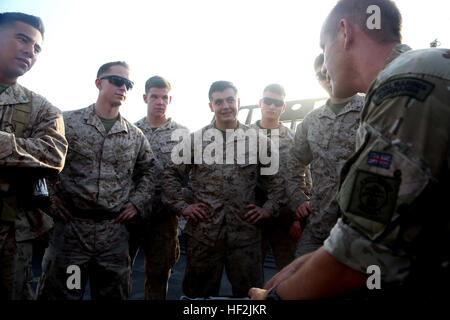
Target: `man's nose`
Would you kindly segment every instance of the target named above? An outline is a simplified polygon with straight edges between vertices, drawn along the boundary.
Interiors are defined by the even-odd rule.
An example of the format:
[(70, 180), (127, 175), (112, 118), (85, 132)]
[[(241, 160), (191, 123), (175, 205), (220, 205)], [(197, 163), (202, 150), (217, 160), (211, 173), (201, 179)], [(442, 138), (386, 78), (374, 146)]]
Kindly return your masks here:
[(123, 84), (118, 88), (124, 91), (125, 92), (129, 91), (128, 90), (125, 83)]
[(37, 56), (37, 53), (35, 49), (34, 44), (30, 42), (31, 43), (24, 44), (23, 48), (23, 52), (28, 58), (33, 59)]
[(327, 68), (325, 63), (324, 62), (321, 69), (321, 73), (327, 78), (328, 78), (327, 72)]

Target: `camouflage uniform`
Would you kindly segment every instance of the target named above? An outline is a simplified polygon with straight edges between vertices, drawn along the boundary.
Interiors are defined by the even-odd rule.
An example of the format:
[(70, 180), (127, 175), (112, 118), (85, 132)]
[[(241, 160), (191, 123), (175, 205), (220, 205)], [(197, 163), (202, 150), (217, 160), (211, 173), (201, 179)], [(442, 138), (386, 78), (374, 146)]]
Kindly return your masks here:
[(161, 176), (165, 166), (169, 163), (172, 149), (176, 142), (171, 140), (171, 135), (174, 130), (179, 129), (187, 129), (169, 118), (167, 122), (161, 126), (152, 129), (144, 117), (134, 124), (141, 129), (150, 143), (155, 157), (156, 170), (155, 185), (155, 192), (150, 203), (148, 203), (146, 218), (137, 231), (130, 234), (130, 255), (133, 262), (141, 245), (145, 254), (145, 299), (155, 299), (162, 300), (166, 297), (168, 281), (172, 268), (178, 260), (180, 252), (178, 237), (178, 215), (162, 204), (161, 199)]
[[(32, 241), (47, 232), (52, 226), (52, 219), (39, 210), (28, 207), (31, 190), (26, 189), (31, 187), (32, 179), (55, 174), (62, 170), (67, 149), (67, 142), (64, 137), (64, 127), (62, 114), (43, 97), (34, 93), (15, 83), (0, 94), (0, 208), (1, 212), (0, 225), (0, 299), (31, 299), (33, 296), (30, 283), (32, 279), (31, 261), (32, 257)], [(14, 123), (14, 112), (29, 112), (29, 119), (23, 125), (21, 133), (17, 135), (19, 123)]]
[(362, 124), (358, 134), (358, 150), (344, 166), (343, 179), (338, 196), (339, 205), (343, 215), (331, 232), (324, 245), (325, 250), (347, 266), (365, 273), (369, 265), (378, 265), (381, 270), (381, 278), (389, 286), (403, 284), (406, 293), (425, 295), (433, 294), (433, 286), (441, 286), (448, 297), (450, 238), (448, 204), (448, 194), (450, 178), (450, 125), (450, 49), (430, 49), (410, 51), (406, 45), (397, 45), (387, 60), (384, 68), (378, 75), (367, 92), (365, 105), (362, 114)]
[[(108, 133), (91, 105), (90, 107), (64, 113), (66, 136), (69, 143), (69, 150), (65, 166), (55, 187), (55, 194), (67, 204), (67, 208), (74, 217), (66, 223), (59, 221), (55, 223), (55, 229), (49, 247), (46, 251), (43, 262), (43, 274), (40, 280), (38, 294), (38, 299), (82, 299), (87, 278), (90, 279), (91, 295), (92, 299), (125, 299), (129, 296), (130, 274), (131, 270), (128, 246), (128, 232), (124, 223), (115, 223), (114, 218), (118, 216), (124, 204), (130, 201), (137, 209), (139, 214), (144, 213), (149, 194), (152, 194), (153, 156), (149, 143), (142, 132), (136, 127), (120, 116)], [(80, 266), (82, 277), (81, 289), (67, 289), (66, 282), (68, 278), (67, 269), (70, 264)]]
[[(247, 146), (245, 156), (246, 164), (236, 164), (238, 158), (235, 153), (234, 164), (206, 164), (204, 160), (199, 164), (194, 164), (194, 149), (191, 145), (191, 164), (169, 165), (163, 175), (163, 202), (180, 214), (188, 205), (181, 191), (181, 179), (190, 172), (190, 181), (194, 203), (202, 202), (208, 205), (210, 209), (205, 209), (210, 218), (210, 221), (199, 221), (195, 224), (189, 219), (186, 225), (185, 231), (188, 236), (187, 247), (186, 267), (183, 285), (184, 294), (190, 297), (197, 297), (218, 296), (222, 272), (224, 264), (229, 279), (231, 283), (234, 296), (246, 296), (250, 287), (262, 286), (261, 245), (261, 228), (244, 220), (244, 214), (249, 211), (245, 207), (250, 204), (255, 204), (255, 189), (258, 180), (267, 180), (268, 186), (268, 199), (263, 207), (270, 215), (277, 215), (279, 207), (279, 200), (283, 194), (282, 178), (278, 174), (272, 175), (260, 175), (261, 161), (259, 156), (255, 164), (250, 164), (248, 160), (251, 152), (258, 154), (258, 150), (250, 150)], [(229, 139), (224, 145), (235, 148), (237, 144), (236, 139)], [(201, 148), (203, 155), (210, 141), (203, 141)], [(215, 130), (214, 123), (203, 128), (200, 132), (204, 132), (210, 129)], [(247, 132), (250, 128), (239, 123), (237, 128)], [(266, 143), (267, 139), (264, 135), (260, 137)]]
[(314, 213), (308, 216), (305, 229), (300, 240), (297, 252), (297, 256), (313, 251), (321, 246), (328, 236), (331, 229), (337, 220), (338, 208), (335, 198), (338, 187), (340, 170), (345, 162), (355, 150), (355, 135), (360, 122), (360, 114), (364, 101), (363, 97), (355, 95), (337, 115), (333, 112), (327, 104), (310, 112), (298, 126), (296, 131), (294, 145), (291, 150), (288, 165), (289, 176), (288, 181), (288, 192), (290, 200), (290, 208), (295, 211), (298, 206), (308, 199), (302, 190), (305, 184), (303, 172), (306, 165), (310, 164), (312, 176), (312, 185), (310, 205)]
[[(289, 201), (285, 191), (280, 203), (282, 207), (277, 218), (272, 218), (262, 221), (262, 262), (263, 264), (269, 248), (270, 247), (278, 269), (280, 270), (295, 259), (295, 255), (298, 239), (293, 238), (289, 233), (289, 229), (293, 221), (293, 214), (286, 206)], [(287, 178), (287, 162), (290, 150), (293, 144), (294, 138), (294, 132), (280, 123), (278, 129), (280, 167), (279, 172), (285, 181)], [(263, 204), (267, 199), (266, 194), (267, 186), (262, 185), (258, 185), (257, 192), (258, 205)], [(259, 120), (250, 127), (265, 133), (270, 138), (275, 134), (273, 130), (269, 129), (264, 129), (261, 125), (261, 121)]]

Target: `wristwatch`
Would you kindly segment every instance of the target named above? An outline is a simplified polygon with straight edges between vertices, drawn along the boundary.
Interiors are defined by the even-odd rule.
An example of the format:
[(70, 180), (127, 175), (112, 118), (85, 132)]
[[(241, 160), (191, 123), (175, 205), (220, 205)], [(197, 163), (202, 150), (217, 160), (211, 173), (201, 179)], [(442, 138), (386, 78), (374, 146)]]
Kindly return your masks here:
[(277, 301), (282, 300), (280, 296), (276, 293), (277, 287), (273, 287), (275, 288), (271, 289), (266, 297), (266, 300)]

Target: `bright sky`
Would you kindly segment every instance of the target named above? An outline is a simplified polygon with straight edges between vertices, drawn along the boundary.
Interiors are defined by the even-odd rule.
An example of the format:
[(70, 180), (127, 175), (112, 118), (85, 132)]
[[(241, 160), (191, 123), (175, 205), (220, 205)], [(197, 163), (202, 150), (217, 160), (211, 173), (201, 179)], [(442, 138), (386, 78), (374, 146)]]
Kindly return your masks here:
[[(319, 33), (323, 21), (337, 0), (304, 1), (296, 0), (157, 0), (89, 0), (0, 0), (0, 12), (18, 11), (39, 16), (43, 19), (46, 29), (43, 50), (34, 67), (24, 76), (19, 79), (19, 83), (42, 95), (63, 111), (83, 108), (96, 101), (98, 92), (94, 84), (97, 70), (105, 62), (124, 60), (132, 67), (130, 77), (135, 83), (135, 87), (130, 93), (120, 112), (129, 120), (134, 122), (146, 115), (146, 106), (142, 99), (146, 79), (156, 74), (167, 78), (172, 85), (172, 103), (167, 114), (193, 131), (209, 123), (213, 115), (208, 108), (208, 91), (211, 83), (217, 80), (230, 80), (238, 87), (241, 105), (257, 104), (263, 89), (268, 84), (276, 82), (284, 86), (289, 100), (325, 97), (326, 93), (317, 84), (312, 65), (315, 58), (320, 52), (319, 43)], [(415, 49), (429, 47), (430, 42), (436, 38), (441, 42), (441, 47), (450, 47), (450, 2), (440, 0), (415, 1), (410, 0), (396, 0), (397, 4), (403, 15), (403, 41)]]

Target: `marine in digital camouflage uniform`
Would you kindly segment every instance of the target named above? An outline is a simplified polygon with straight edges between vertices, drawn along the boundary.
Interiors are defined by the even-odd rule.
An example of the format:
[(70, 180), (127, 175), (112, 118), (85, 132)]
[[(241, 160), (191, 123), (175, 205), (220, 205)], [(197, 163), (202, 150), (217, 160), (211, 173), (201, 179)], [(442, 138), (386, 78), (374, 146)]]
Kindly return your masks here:
[[(394, 2), (383, 0), (341, 0), (328, 16), (321, 33), (321, 44), (326, 58), (323, 70), (329, 74), (334, 94), (341, 97), (353, 92), (366, 92), (366, 100), (362, 113), (362, 123), (358, 133), (358, 149), (344, 166), (338, 196), (338, 201), (342, 216), (332, 230), (323, 247), (317, 250), (306, 259), (299, 257), (290, 266), (297, 271), (284, 281), (274, 281), (270, 285), (278, 285), (268, 296), (272, 298), (276, 292), (282, 299), (308, 299), (342, 295), (363, 290), (369, 293), (368, 284), (378, 286), (379, 290), (370, 290), (370, 295), (380, 296), (390, 299), (415, 299), (422, 302), (434, 298), (448, 300), (450, 240), (448, 201), (450, 162), (449, 144), (450, 130), (450, 50), (439, 48), (415, 50), (401, 44), (401, 16)], [(379, 6), (381, 14), (381, 28), (375, 31), (365, 28), (366, 9), (371, 5)], [(253, 298), (266, 298), (267, 290), (253, 289), (249, 292)], [(368, 272), (369, 267), (379, 269), (379, 273)], [(371, 61), (369, 70), (367, 61)]]
[[(218, 295), (224, 266), (232, 287), (233, 296), (245, 297), (249, 288), (255, 284), (262, 285), (263, 273), (261, 262), (261, 229), (257, 222), (278, 213), (279, 201), (283, 194), (282, 178), (275, 171), (267, 175), (261, 175), (262, 159), (258, 154), (257, 145), (235, 153), (229, 164), (222, 162), (226, 154), (226, 145), (235, 148), (237, 143), (232, 137), (226, 140), (225, 129), (230, 133), (253, 131), (256, 137), (256, 131), (237, 122), (236, 116), (238, 107), (237, 90), (229, 81), (219, 81), (212, 84), (209, 95), (211, 111), (215, 113), (216, 121), (192, 135), (192, 141), (200, 133), (200, 140), (204, 133), (213, 134), (218, 141), (222, 138), (226, 143), (216, 143), (215, 153), (210, 148), (211, 141), (200, 141), (201, 145), (186, 143), (190, 154), (186, 162), (180, 164), (170, 163), (163, 175), (163, 202), (177, 212), (188, 218), (185, 231), (188, 236), (186, 254), (186, 268), (183, 283), (183, 293), (189, 297), (205, 297)], [(261, 208), (255, 205), (255, 190), (258, 180), (267, 180), (268, 190), (268, 199)], [(194, 204), (190, 205), (186, 202), (181, 191), (181, 180), (189, 172)], [(206, 160), (205, 154), (220, 155), (220, 159), (215, 158)], [(251, 154), (258, 155), (254, 164), (249, 161)], [(201, 151), (204, 159), (196, 159), (195, 153)], [(268, 145), (267, 137), (261, 134), (262, 143)], [(277, 151), (272, 149), (273, 156), (278, 158)], [(238, 162), (240, 155), (245, 161)], [(245, 141), (245, 137), (239, 137), (239, 140)]]
[(33, 186), (36, 181), (46, 176), (55, 175), (62, 170), (67, 150), (67, 142), (64, 137), (64, 126), (61, 112), (53, 106), (43, 97), (27, 89), (16, 83), (17, 79), (29, 70), (34, 64), (39, 53), (44, 31), (40, 18), (20, 13), (0, 13), (0, 213), (0, 300), (34, 299), (34, 295), (31, 288), (32, 272), (31, 264), (33, 240), (46, 233), (53, 225), (51, 218), (38, 209), (32, 201)]
[[(296, 255), (300, 256), (313, 251), (320, 247), (328, 236), (338, 217), (338, 206), (335, 199), (338, 188), (340, 170), (345, 162), (355, 150), (356, 138), (356, 132), (360, 123), (360, 112), (364, 103), (364, 98), (359, 95), (340, 99), (332, 96), (330, 84), (320, 72), (323, 62), (323, 53), (315, 59), (314, 66), (320, 85), (329, 93), (330, 97), (324, 105), (310, 112), (297, 127), (293, 146), (290, 150), (290, 157), (287, 165), (289, 174), (287, 179), (291, 210), (298, 213), (305, 210), (300, 208), (308, 206), (306, 214), (313, 212), (306, 217), (300, 214), (300, 218), (306, 219)], [(306, 165), (310, 165), (312, 179), (313, 183), (310, 200), (304, 192), (305, 184), (303, 175)]]
[[(142, 131), (122, 117), (119, 113), (119, 107), (125, 101), (127, 93), (132, 87), (132, 82), (128, 80), (129, 68), (125, 62), (112, 62), (104, 65), (98, 71), (96, 85), (99, 90), (99, 96), (96, 103), (86, 108), (64, 113), (66, 135), (69, 145), (69, 150), (65, 166), (54, 188), (54, 213), (57, 220), (49, 248), (45, 252), (43, 263), (43, 270), (38, 289), (38, 299), (82, 299), (88, 278), (90, 280), (91, 299), (127, 299), (129, 294), (131, 269), (128, 245), (129, 233), (126, 226), (133, 217), (144, 214), (149, 195), (153, 192), (152, 182), (154, 171), (152, 150)], [(81, 271), (81, 284), (79, 288), (68, 287), (70, 282), (68, 268), (72, 265), (78, 266)]]
[(167, 107), (172, 98), (169, 93), (171, 89), (170, 83), (162, 77), (155, 76), (148, 79), (146, 83), (144, 99), (147, 105), (147, 116), (135, 123), (143, 132), (150, 143), (155, 157), (156, 172), (155, 181), (155, 192), (148, 204), (143, 224), (139, 225), (139, 230), (131, 233), (130, 242), (130, 253), (133, 263), (140, 247), (144, 250), (145, 258), (145, 299), (156, 299), (161, 300), (165, 299), (168, 288), (168, 282), (172, 268), (178, 260), (180, 253), (178, 234), (178, 215), (163, 204), (161, 200), (161, 177), (165, 167), (170, 162), (172, 149), (176, 142), (171, 140), (171, 135), (175, 130), (184, 129), (188, 133), (187, 129), (166, 116)]
[[(263, 97), (259, 102), (262, 118), (250, 126), (271, 138), (276, 135), (279, 142), (279, 148), (280, 166), (279, 173), (286, 182), (288, 176), (287, 165), (288, 156), (294, 140), (294, 132), (279, 122), (280, 116), (285, 110), (286, 106), (284, 101), (285, 95), (284, 88), (278, 84), (271, 84), (266, 87), (263, 92)], [(274, 257), (276, 266), (280, 270), (285, 266), (295, 259), (295, 254), (298, 242), (298, 238), (291, 232), (291, 228), (298, 228), (301, 233), (300, 225), (294, 221), (292, 211), (287, 208), (288, 199), (285, 191), (280, 203), (281, 207), (279, 214), (277, 218), (270, 218), (261, 222), (263, 230), (262, 235), (262, 261), (263, 265), (269, 247)], [(258, 205), (262, 205), (267, 199), (266, 191), (268, 187), (260, 184), (257, 189), (257, 197)], [(306, 189), (304, 193), (309, 193)]]

